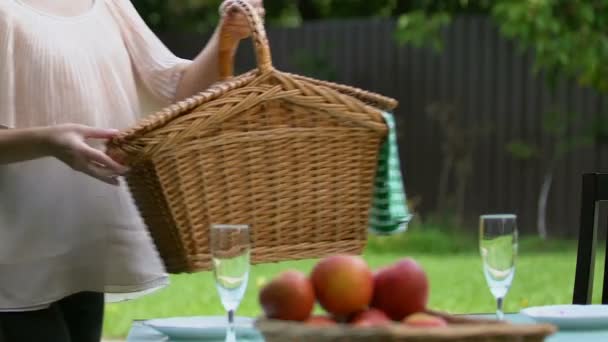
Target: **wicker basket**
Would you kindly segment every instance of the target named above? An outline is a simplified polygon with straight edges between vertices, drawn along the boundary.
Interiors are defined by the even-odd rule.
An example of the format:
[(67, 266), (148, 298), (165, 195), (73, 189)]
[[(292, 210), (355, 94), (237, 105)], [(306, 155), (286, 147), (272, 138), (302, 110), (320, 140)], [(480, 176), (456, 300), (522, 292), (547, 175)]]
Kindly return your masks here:
[(175, 104), (147, 118), (108, 143), (108, 154), (132, 167), (126, 178), (135, 201), (169, 272), (174, 273), (207, 270), (211, 267), (208, 245), (209, 225), (214, 224), (247, 224), (251, 226), (253, 243), (252, 262), (256, 263), (321, 257), (335, 253), (360, 253), (366, 242), (368, 215), (379, 148), (388, 131), (379, 109), (390, 110), (396, 106), (395, 100), (354, 88), (281, 72), (272, 67), (269, 48), (263, 25), (258, 15), (247, 3), (236, 0), (228, 4), (226, 10), (237, 10), (249, 17), (258, 65), (256, 69), (237, 77), (232, 77), (233, 57), (222, 47), (230, 45), (222, 35), (220, 46), (220, 73), (223, 80), (202, 93)]
[(388, 327), (364, 328), (342, 325), (320, 327), (310, 326), (297, 322), (261, 319), (256, 322), (256, 327), (262, 334), (266, 342), (355, 342), (492, 342), (542, 342), (548, 336), (556, 332), (556, 328), (552, 325), (546, 324), (513, 324), (492, 320), (475, 319), (456, 316), (435, 312), (431, 312), (435, 315), (439, 315), (448, 321), (448, 327), (431, 329), (427, 328), (415, 328), (397, 324)]

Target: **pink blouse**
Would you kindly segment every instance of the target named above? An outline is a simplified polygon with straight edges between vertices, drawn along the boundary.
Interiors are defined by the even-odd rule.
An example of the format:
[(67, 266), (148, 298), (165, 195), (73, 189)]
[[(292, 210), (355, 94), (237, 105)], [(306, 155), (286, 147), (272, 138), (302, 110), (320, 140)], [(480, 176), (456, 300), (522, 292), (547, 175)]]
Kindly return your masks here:
[[(172, 101), (183, 70), (191, 62), (175, 57), (149, 29), (128, 0), (96, 0), (88, 11), (78, 16), (62, 17), (41, 12), (17, 0), (0, 0), (0, 126), (18, 128), (65, 123), (79, 123), (97, 127), (122, 128), (132, 125), (137, 118)], [(0, 166), (0, 312), (39, 309), (67, 295), (80, 291), (106, 292), (109, 300), (130, 298), (165, 285), (168, 279), (157, 253), (125, 185), (113, 187), (74, 171), (52, 157), (37, 160)]]

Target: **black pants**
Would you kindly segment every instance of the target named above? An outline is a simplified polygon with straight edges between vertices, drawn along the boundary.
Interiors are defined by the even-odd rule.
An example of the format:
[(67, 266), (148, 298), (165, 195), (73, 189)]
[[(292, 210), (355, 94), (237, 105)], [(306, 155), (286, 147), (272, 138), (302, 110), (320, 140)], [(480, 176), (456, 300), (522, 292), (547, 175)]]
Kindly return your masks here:
[(101, 338), (104, 306), (104, 294), (91, 292), (83, 292), (72, 295), (52, 304), (49, 308), (35, 311), (19, 312), (0, 312), (0, 342), (99, 342)]

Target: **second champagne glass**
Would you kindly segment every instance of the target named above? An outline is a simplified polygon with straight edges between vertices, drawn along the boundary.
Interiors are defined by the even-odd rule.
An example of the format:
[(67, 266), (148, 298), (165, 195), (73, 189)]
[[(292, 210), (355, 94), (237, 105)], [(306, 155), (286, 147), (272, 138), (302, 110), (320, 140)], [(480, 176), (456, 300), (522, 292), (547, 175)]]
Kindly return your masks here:
[(516, 219), (516, 215), (512, 214), (500, 214), (496, 215), (484, 215), (480, 216), (480, 234), (479, 241), (484, 273), (489, 288), (497, 303), (497, 308), (496, 313), (499, 320), (504, 319), (503, 306), (503, 301), (509, 290), (515, 274), (515, 263), (518, 250), (518, 237)]

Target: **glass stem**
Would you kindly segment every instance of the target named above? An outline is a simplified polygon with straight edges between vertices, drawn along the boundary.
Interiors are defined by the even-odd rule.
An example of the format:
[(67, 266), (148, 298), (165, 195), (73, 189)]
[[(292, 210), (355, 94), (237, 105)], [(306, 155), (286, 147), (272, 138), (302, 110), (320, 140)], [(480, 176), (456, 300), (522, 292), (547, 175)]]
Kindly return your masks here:
[(504, 320), (503, 303), (503, 298), (505, 297), (498, 297), (497, 300), (497, 309), (496, 313), (498, 321), (499, 320)]
[(234, 310), (228, 310), (228, 326), (227, 326), (225, 342), (236, 342), (236, 332), (234, 324)]
[(231, 327), (234, 323), (234, 310), (228, 310), (228, 322), (230, 326), (231, 324)]

